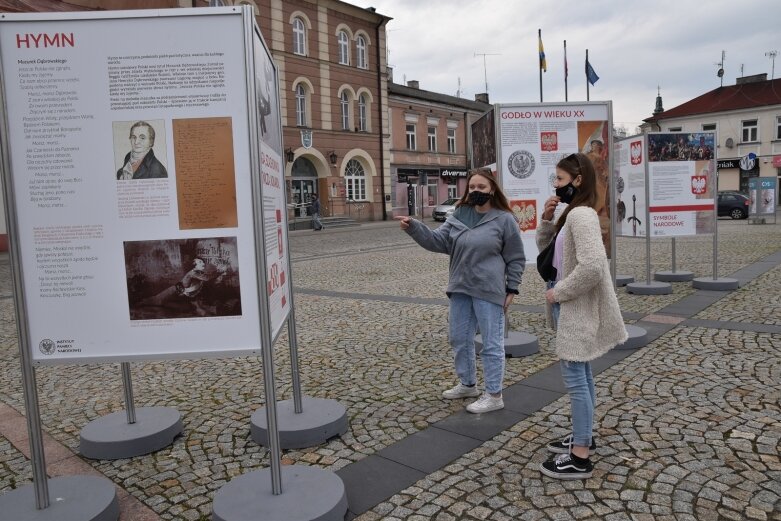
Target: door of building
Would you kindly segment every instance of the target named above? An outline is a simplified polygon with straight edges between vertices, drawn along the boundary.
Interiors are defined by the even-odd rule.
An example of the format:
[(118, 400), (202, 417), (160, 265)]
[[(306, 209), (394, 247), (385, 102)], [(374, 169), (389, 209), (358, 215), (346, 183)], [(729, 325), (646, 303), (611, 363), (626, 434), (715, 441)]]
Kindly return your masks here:
[(315, 181), (310, 179), (292, 179), (292, 201), (295, 205), (295, 217), (302, 217), (308, 215), (308, 204), (310, 203), (312, 194), (316, 193)]

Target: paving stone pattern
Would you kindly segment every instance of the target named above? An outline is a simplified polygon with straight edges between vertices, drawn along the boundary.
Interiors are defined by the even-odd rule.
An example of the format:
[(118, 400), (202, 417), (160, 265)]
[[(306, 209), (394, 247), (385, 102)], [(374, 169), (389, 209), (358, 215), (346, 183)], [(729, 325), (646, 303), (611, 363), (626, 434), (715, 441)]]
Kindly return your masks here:
[[(568, 404), (565, 396), (361, 515), (357, 519), (609, 519), (781, 519), (781, 446), (781, 333), (756, 333), (680, 325), (597, 376), (599, 448), (594, 479), (568, 484), (541, 477), (536, 467), (546, 456), (544, 444), (566, 433)], [(463, 410), (462, 401), (442, 401), (440, 392), (455, 382), (447, 339), (447, 302), (443, 292), (447, 279), (447, 256), (422, 251), (395, 226), (386, 223), (349, 230), (291, 233), (301, 380), (305, 395), (338, 400), (348, 408), (350, 431), (313, 449), (283, 451), (283, 464), (316, 465), (336, 472)], [(158, 453), (131, 459), (88, 463), (166, 519), (210, 519), (213, 493), (235, 476), (268, 466), (268, 450), (256, 445), (249, 436), (249, 415), (264, 403), (261, 361), (253, 356), (214, 360), (140, 362), (131, 364), (137, 406), (166, 405), (183, 413), (184, 435)], [(76, 453), (79, 431), (88, 421), (123, 408), (121, 376), (118, 363), (43, 367), (36, 369), (43, 427), (55, 439)], [(546, 329), (541, 312), (543, 286), (531, 267), (509, 317), (511, 328), (537, 334), (542, 351), (528, 358), (506, 360), (506, 385), (516, 383), (554, 364), (552, 332)], [(777, 325), (781, 314), (781, 271), (776, 267), (698, 314), (696, 318)], [(781, 250), (781, 225), (754, 226), (720, 219), (720, 275), (726, 275)], [(24, 411), (8, 258), (0, 256), (0, 400), (19, 411)], [(31, 469), (24, 456), (0, 436), (0, 492), (31, 482)], [(694, 293), (689, 284), (676, 283), (670, 296), (635, 296), (618, 290), (622, 309), (639, 317), (656, 312)], [(711, 275), (711, 238), (678, 239), (678, 266), (702, 276)], [(645, 280), (645, 246), (643, 241), (623, 238), (619, 240), (618, 271)], [(283, 333), (275, 348), (278, 399), (292, 397), (287, 335)], [(669, 270), (669, 240), (652, 242), (653, 270)]]

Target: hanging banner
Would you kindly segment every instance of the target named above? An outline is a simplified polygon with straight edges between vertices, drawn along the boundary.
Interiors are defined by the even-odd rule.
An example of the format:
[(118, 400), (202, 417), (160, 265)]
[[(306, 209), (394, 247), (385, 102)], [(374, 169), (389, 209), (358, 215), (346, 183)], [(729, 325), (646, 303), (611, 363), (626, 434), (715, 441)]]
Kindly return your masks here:
[[(265, 115), (270, 145), (264, 147), (263, 186), (270, 201), (264, 219), (270, 260), (285, 258), (286, 246), (278, 231), (285, 223), (282, 183), (276, 78), (264, 48), (247, 50), (249, 24), (239, 8), (5, 15), (0, 25), (0, 45), (6, 113), (5, 153), (7, 201), (15, 216), (15, 230), (9, 228), (23, 271), (22, 290), (33, 360), (38, 363), (210, 356), (258, 353), (261, 347), (258, 284), (252, 176), (261, 173), (251, 158), (250, 110)], [(276, 268), (275, 287), (268, 288), (278, 307), (284, 307), (283, 277), (290, 275)], [(256, 88), (244, 60), (248, 52), (255, 56), (260, 77)], [(270, 92), (256, 107), (248, 102), (257, 90)], [(106, 35), (144, 35), (130, 38), (110, 37)], [(285, 312), (276, 310), (276, 324)]]
[(612, 111), (610, 102), (589, 102), (585, 103), (551, 104), (504, 104), (495, 106), (498, 154), (496, 167), (502, 187), (518, 220), (527, 259), (535, 259), (537, 255), (536, 233), (545, 200), (556, 192), (553, 187), (556, 163), (567, 155), (577, 152), (584, 153), (591, 159), (596, 171), (599, 197), (596, 209), (599, 216), (605, 248), (609, 257), (611, 249), (609, 209), (610, 205), (609, 196), (612, 132)]
[(616, 142), (614, 146), (615, 183), (614, 194), (616, 202), (615, 230), (616, 236), (637, 237), (645, 237), (647, 213), (646, 208), (646, 191), (645, 170), (647, 152), (645, 148), (645, 138), (641, 135), (636, 135)]
[(651, 237), (688, 236), (713, 233), (715, 229), (715, 200), (716, 188), (715, 133), (711, 132), (690, 133), (676, 132), (668, 133), (648, 133), (649, 209)]

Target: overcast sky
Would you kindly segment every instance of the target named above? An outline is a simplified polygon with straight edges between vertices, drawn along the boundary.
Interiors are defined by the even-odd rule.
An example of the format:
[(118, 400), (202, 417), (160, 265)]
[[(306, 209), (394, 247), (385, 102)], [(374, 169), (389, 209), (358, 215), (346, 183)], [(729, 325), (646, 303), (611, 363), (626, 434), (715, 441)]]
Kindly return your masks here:
[[(564, 101), (564, 61), (563, 42), (566, 38), (569, 68), (568, 93), (570, 102), (586, 100), (585, 50), (589, 49), (589, 60), (600, 79), (590, 90), (590, 100), (613, 100), (614, 125), (624, 125), (631, 134), (643, 119), (652, 115), (659, 85), (666, 110), (720, 86), (717, 72), (722, 50), (726, 52), (724, 85), (734, 85), (743, 64), (743, 75), (766, 73), (771, 76), (771, 59), (764, 53), (781, 50), (781, 0), (657, 0), (651, 1), (623, 0), (347, 0), (354, 5), (377, 8), (377, 12), (394, 19), (388, 23), (389, 63), (394, 69), (394, 81), (419, 80), (421, 89), (455, 95), (461, 79), (461, 96), (473, 100), (475, 93), (485, 92), (485, 77), (482, 53), (498, 54), (486, 57), (488, 88), (491, 103), (539, 103), (537, 30), (541, 28), (548, 69), (543, 75), (544, 102)], [(774, 77), (781, 78), (781, 56), (777, 57)]]

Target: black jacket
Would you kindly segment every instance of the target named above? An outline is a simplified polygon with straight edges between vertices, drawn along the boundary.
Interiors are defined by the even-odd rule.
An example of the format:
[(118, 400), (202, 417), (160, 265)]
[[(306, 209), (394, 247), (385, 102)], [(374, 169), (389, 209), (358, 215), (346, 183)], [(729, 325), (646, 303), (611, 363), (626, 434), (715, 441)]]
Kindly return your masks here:
[[(141, 162), (138, 168), (133, 175), (133, 179), (167, 178), (168, 176), (166, 168), (162, 164), (154, 155), (153, 149), (150, 149)], [(121, 179), (124, 166), (129, 161), (131, 153), (130, 152), (124, 157), (123, 167), (117, 171), (117, 180)]]

